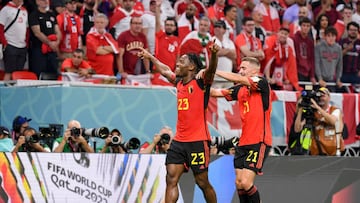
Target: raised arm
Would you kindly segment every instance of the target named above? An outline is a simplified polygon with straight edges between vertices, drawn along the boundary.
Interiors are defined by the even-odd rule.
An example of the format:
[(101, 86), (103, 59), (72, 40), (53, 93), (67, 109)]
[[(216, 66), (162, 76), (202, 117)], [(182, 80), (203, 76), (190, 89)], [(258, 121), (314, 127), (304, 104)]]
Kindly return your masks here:
[(204, 75), (204, 79), (205, 83), (210, 84), (212, 83), (214, 78), (216, 69), (217, 67), (218, 59), (217, 54), (220, 49), (220, 48), (214, 41), (210, 47), (211, 54), (210, 63), (208, 69), (206, 69)]
[(138, 48), (142, 51), (138, 52), (138, 57), (142, 58), (143, 59), (147, 59), (151, 61), (156, 67), (156, 69), (158, 72), (169, 80), (169, 82), (174, 83), (175, 83), (175, 75), (167, 65), (161, 62), (155, 57), (145, 49), (140, 47)]
[(162, 0), (157, 0), (156, 3), (155, 21), (155, 31), (156, 33), (160, 31), (161, 29), (161, 6)]
[(216, 74), (221, 77), (229, 81), (233, 81), (232, 82), (248, 86), (250, 86), (250, 83), (247, 77), (243, 76), (239, 75), (241, 74), (229, 72), (223, 71), (216, 71)]

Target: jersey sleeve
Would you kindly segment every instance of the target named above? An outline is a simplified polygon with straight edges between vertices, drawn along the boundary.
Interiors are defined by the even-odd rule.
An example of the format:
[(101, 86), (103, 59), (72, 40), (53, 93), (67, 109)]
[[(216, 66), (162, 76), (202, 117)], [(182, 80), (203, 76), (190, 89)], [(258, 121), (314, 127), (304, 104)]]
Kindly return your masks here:
[(96, 57), (96, 50), (98, 46), (98, 43), (97, 38), (90, 34), (87, 34), (86, 39), (87, 56), (88, 60), (90, 58), (92, 59)]
[(29, 16), (29, 18), (28, 22), (30, 27), (33, 26), (39, 25), (39, 22), (37, 18), (36, 12), (32, 12)]
[(59, 27), (62, 32), (66, 31), (64, 29), (64, 19), (62, 14), (58, 14), (60, 15), (57, 15), (56, 19)]
[(81, 63), (79, 68), (87, 69), (91, 68), (90, 64), (86, 61), (84, 59)]
[(117, 40), (118, 44), (118, 48), (122, 48), (125, 49), (126, 43), (125, 39), (126, 37), (125, 33), (127, 32), (124, 32), (120, 34)]
[(7, 9), (7, 7), (4, 7), (0, 12), (0, 24), (3, 24), (1, 25), (6, 26), (6, 23), (8, 19), (6, 15)]
[(61, 67), (61, 72), (65, 72), (65, 69), (68, 68), (72, 68), (72, 64), (71, 59), (65, 59), (62, 64)]
[(236, 86), (231, 87), (222, 91), (222, 92), (224, 96), (227, 101), (233, 101), (238, 100), (238, 94), (241, 87), (240, 85), (236, 85)]
[(263, 105), (264, 110), (267, 110), (269, 108), (270, 102), (270, 87), (267, 80), (263, 77), (255, 76), (250, 78), (249, 77), (250, 85), (251, 83), (250, 87), (252, 91), (258, 91), (260, 92), (262, 97)]

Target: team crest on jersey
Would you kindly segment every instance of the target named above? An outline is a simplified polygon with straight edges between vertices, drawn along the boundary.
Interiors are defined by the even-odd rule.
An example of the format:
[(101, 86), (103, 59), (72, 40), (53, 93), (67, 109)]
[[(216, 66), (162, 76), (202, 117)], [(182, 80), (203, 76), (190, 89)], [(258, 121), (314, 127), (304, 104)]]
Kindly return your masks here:
[(189, 86), (188, 88), (188, 92), (189, 94), (193, 93), (193, 86)]
[(53, 23), (55, 20), (55, 18), (54, 17), (50, 17), (50, 19)]

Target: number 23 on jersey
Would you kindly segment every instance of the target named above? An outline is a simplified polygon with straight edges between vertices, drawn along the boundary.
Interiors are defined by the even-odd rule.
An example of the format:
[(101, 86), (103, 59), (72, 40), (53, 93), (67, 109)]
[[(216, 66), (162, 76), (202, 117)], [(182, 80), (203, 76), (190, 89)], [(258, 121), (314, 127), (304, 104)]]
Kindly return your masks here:
[(178, 100), (178, 110), (188, 110), (189, 108), (189, 102), (188, 98), (181, 98), (179, 99)]

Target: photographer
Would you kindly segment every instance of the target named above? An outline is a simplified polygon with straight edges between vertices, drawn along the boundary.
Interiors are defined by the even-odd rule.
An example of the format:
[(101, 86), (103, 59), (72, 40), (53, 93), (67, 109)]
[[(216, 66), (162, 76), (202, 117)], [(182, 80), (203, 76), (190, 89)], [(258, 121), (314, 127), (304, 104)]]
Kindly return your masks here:
[(173, 133), (171, 128), (167, 126), (164, 126), (159, 132), (159, 133), (154, 135), (153, 142), (147, 146), (144, 147), (144, 146), (140, 149), (139, 154), (166, 154), (170, 146), (172, 138), (173, 138)]
[(1, 126), (0, 127), (0, 152), (12, 152), (14, 148), (14, 145), (12, 139), (9, 138), (10, 134), (10, 132), (7, 127)]
[(35, 129), (31, 127), (24, 128), (23, 135), (20, 135), (16, 144), (13, 150), (13, 152), (50, 152), (50, 148), (49, 147), (44, 145), (44, 146), (40, 144), (40, 142), (38, 134)]
[(65, 131), (63, 137), (60, 137), (55, 140), (53, 144), (53, 152), (94, 152), (93, 148), (89, 145), (86, 139), (82, 136), (82, 132), (83, 130), (79, 121), (75, 120), (72, 120), (68, 122), (68, 124), (67, 128)]
[(122, 144), (121, 144), (123, 140), (121, 132), (117, 129), (113, 129), (105, 140), (105, 143), (103, 147), (99, 152), (102, 153), (118, 153), (125, 154), (126, 152), (124, 149)]
[(340, 151), (344, 151), (344, 144), (343, 139), (341, 135), (343, 129), (343, 125), (342, 114), (340, 109), (330, 104), (330, 93), (328, 89), (322, 86), (317, 92), (319, 93), (319, 99), (318, 104), (312, 97), (310, 100), (312, 104), (309, 104), (314, 111), (312, 116), (303, 117), (304, 110), (304, 106), (300, 106), (297, 116), (295, 120), (294, 129), (295, 133), (302, 131), (308, 119), (313, 119), (312, 124), (311, 134), (310, 155), (340, 155)]
[(28, 127), (29, 127), (29, 122), (33, 119), (21, 116), (16, 116), (13, 121), (12, 126), (13, 129), (12, 136), (11, 136), (14, 142), (18, 139), (20, 135), (23, 135), (23, 131)]

